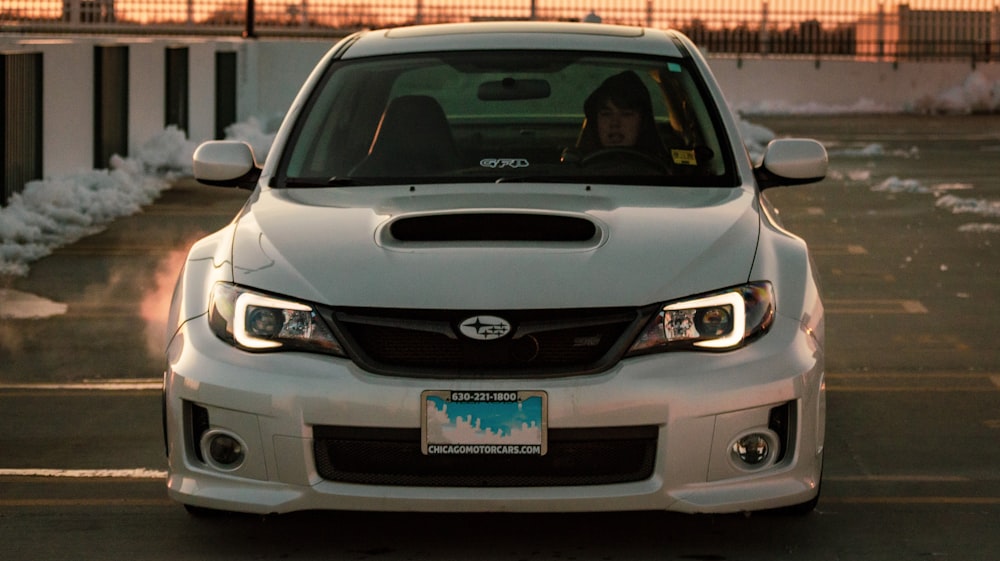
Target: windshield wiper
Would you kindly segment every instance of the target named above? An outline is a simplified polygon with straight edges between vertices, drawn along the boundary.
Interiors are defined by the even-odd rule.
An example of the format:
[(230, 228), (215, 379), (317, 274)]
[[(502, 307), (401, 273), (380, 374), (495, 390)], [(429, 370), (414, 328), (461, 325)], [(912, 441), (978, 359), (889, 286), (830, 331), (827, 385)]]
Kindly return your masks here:
[(500, 184), (501, 183), (580, 183), (585, 182), (581, 179), (564, 176), (552, 175), (524, 175), (522, 176), (506, 176), (495, 179), (494, 183)]
[(370, 185), (370, 183), (361, 182), (348, 177), (312, 178), (306, 177), (304, 178), (286, 178), (283, 186), (287, 188), (333, 187), (345, 187)]

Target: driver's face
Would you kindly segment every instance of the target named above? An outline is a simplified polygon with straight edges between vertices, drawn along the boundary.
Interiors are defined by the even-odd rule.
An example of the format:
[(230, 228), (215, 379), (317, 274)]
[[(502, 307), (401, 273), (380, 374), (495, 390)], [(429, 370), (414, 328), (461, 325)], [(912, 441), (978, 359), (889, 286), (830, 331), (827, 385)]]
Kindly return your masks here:
[(640, 113), (633, 109), (621, 109), (609, 100), (599, 111), (597, 117), (597, 124), (599, 139), (603, 147), (631, 147), (636, 145), (640, 128)]

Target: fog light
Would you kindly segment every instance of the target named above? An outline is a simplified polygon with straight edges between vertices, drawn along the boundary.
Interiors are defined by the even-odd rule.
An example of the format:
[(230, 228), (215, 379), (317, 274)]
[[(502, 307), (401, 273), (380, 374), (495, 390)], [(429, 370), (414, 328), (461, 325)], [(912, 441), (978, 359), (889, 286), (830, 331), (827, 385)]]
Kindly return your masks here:
[(741, 467), (753, 469), (763, 467), (771, 463), (772, 458), (777, 455), (778, 439), (768, 432), (755, 432), (739, 437), (733, 444), (731, 448), (731, 454), (733, 458)]
[(231, 471), (240, 467), (245, 459), (246, 447), (238, 437), (225, 431), (214, 430), (206, 433), (202, 438), (201, 444), (203, 455), (210, 464), (220, 470)]

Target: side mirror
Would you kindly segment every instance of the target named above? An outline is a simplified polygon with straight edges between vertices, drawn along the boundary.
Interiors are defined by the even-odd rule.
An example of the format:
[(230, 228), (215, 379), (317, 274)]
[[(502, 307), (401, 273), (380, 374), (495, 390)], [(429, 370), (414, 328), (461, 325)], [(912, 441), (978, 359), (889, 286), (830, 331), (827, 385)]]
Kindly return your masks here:
[(828, 166), (828, 155), (823, 145), (813, 139), (777, 139), (771, 141), (766, 148), (762, 163), (754, 172), (759, 186), (762, 190), (770, 187), (808, 184), (822, 180), (826, 174)]
[(229, 187), (235, 187), (253, 190), (260, 175), (261, 169), (257, 166), (252, 148), (249, 144), (239, 141), (208, 141), (200, 145), (193, 154), (193, 170), (195, 179), (207, 185)]

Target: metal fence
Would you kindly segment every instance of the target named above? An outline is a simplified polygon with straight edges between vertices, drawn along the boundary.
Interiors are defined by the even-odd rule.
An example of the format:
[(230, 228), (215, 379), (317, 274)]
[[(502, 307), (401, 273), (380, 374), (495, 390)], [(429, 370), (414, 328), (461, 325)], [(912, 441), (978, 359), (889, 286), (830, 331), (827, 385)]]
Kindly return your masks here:
[(426, 23), (495, 20), (601, 21), (607, 23), (681, 29), (708, 52), (744, 55), (789, 55), (863, 57), (892, 60), (907, 59), (939, 60), (961, 58), (983, 61), (1000, 60), (1000, 0), (913, 0), (899, 4), (876, 0), (816, 0), (809, 3), (792, 0), (169, 0), (0, 0), (0, 32), (146, 33), (263, 36), (340, 36), (357, 29)]

